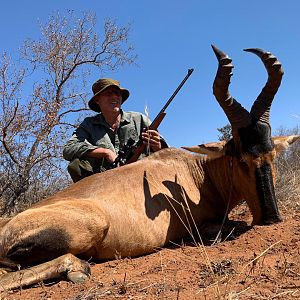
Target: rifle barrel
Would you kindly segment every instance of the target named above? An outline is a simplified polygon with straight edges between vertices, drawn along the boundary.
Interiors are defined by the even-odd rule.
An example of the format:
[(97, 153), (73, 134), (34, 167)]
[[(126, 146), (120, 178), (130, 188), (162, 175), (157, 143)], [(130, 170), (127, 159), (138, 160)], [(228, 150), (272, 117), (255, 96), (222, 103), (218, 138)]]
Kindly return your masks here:
[(172, 95), (161, 110), (158, 115), (158, 117), (160, 113), (164, 112), (169, 105), (173, 99), (177, 94), (182, 87), (190, 76), (194, 70), (193, 68), (189, 69), (188, 68), (188, 73), (179, 85)]

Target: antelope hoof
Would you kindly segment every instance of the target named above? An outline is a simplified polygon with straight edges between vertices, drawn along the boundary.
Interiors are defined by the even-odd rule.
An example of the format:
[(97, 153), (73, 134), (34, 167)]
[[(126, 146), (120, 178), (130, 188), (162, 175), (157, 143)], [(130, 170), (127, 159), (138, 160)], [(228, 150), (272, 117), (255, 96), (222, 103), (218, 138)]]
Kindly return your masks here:
[(0, 268), (0, 276), (1, 276), (8, 273), (9, 271), (9, 270), (4, 268)]
[(90, 278), (89, 274), (87, 274), (81, 271), (70, 271), (72, 272), (68, 272), (67, 277), (71, 282), (76, 283), (82, 283), (89, 279)]

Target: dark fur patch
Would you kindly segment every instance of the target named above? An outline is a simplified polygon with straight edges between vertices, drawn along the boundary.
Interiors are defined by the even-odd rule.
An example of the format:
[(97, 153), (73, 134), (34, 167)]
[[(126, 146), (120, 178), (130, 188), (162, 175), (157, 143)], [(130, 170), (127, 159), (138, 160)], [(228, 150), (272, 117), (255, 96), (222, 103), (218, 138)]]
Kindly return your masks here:
[(275, 195), (272, 172), (270, 165), (266, 164), (256, 170), (256, 184), (260, 202), (263, 216), (262, 215), (262, 220), (263, 224), (268, 224), (277, 223), (281, 221)]
[(241, 128), (238, 130), (240, 138), (242, 145), (242, 149), (244, 153), (249, 153), (257, 157), (261, 154), (266, 153), (273, 150), (274, 146), (273, 142), (271, 138), (271, 129), (269, 125), (265, 123), (261, 122), (257, 122), (247, 127)]
[(23, 265), (29, 265), (33, 263), (39, 263), (53, 259), (64, 254), (68, 253), (69, 246), (69, 236), (65, 231), (61, 229), (50, 228), (43, 230), (39, 231), (33, 235), (21, 240), (10, 249), (7, 254), (7, 258), (16, 263)]

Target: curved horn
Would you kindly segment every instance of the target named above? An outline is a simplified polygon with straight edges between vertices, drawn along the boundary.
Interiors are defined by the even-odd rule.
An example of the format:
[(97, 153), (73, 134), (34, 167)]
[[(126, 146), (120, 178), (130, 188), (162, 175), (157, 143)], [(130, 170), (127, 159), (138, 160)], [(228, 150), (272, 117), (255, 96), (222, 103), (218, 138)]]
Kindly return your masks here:
[(232, 75), (232, 71), (233, 67), (231, 58), (230, 58), (224, 53), (216, 47), (212, 45), (213, 50), (218, 60), (219, 64), (216, 76), (213, 85), (213, 93), (218, 102), (224, 111), (232, 127), (233, 137), (239, 128), (247, 126), (251, 124), (251, 118), (249, 112), (244, 108), (231, 96), (229, 91), (230, 79)]
[(281, 80), (284, 73), (280, 63), (276, 57), (269, 52), (263, 51), (262, 49), (254, 48), (244, 49), (244, 51), (250, 52), (256, 54), (263, 62), (268, 74), (268, 78), (267, 82), (259, 95), (253, 104), (251, 109), (250, 114), (255, 121), (261, 121), (269, 124), (269, 115), (272, 102), (277, 91), (281, 83)]

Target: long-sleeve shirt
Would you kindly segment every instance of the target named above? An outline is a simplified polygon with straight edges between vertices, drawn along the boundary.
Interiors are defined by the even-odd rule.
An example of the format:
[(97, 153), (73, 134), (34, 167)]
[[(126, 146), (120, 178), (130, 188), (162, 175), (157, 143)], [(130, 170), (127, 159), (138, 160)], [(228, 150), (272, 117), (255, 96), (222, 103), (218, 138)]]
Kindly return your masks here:
[[(127, 142), (129, 138), (131, 138), (138, 141), (143, 129), (148, 127), (151, 122), (145, 115), (137, 112), (125, 112), (123, 110), (119, 127), (116, 132), (113, 131), (105, 120), (101, 113), (94, 116), (85, 118), (84, 120), (74, 132), (71, 138), (64, 147), (63, 156), (66, 160), (71, 161), (77, 158), (84, 158), (86, 153), (98, 148), (104, 148), (109, 149), (117, 153)], [(105, 166), (109, 164), (103, 157), (101, 165)], [(167, 147), (166, 143), (162, 138), (162, 147)], [(139, 157), (141, 158), (146, 155), (146, 151)]]

